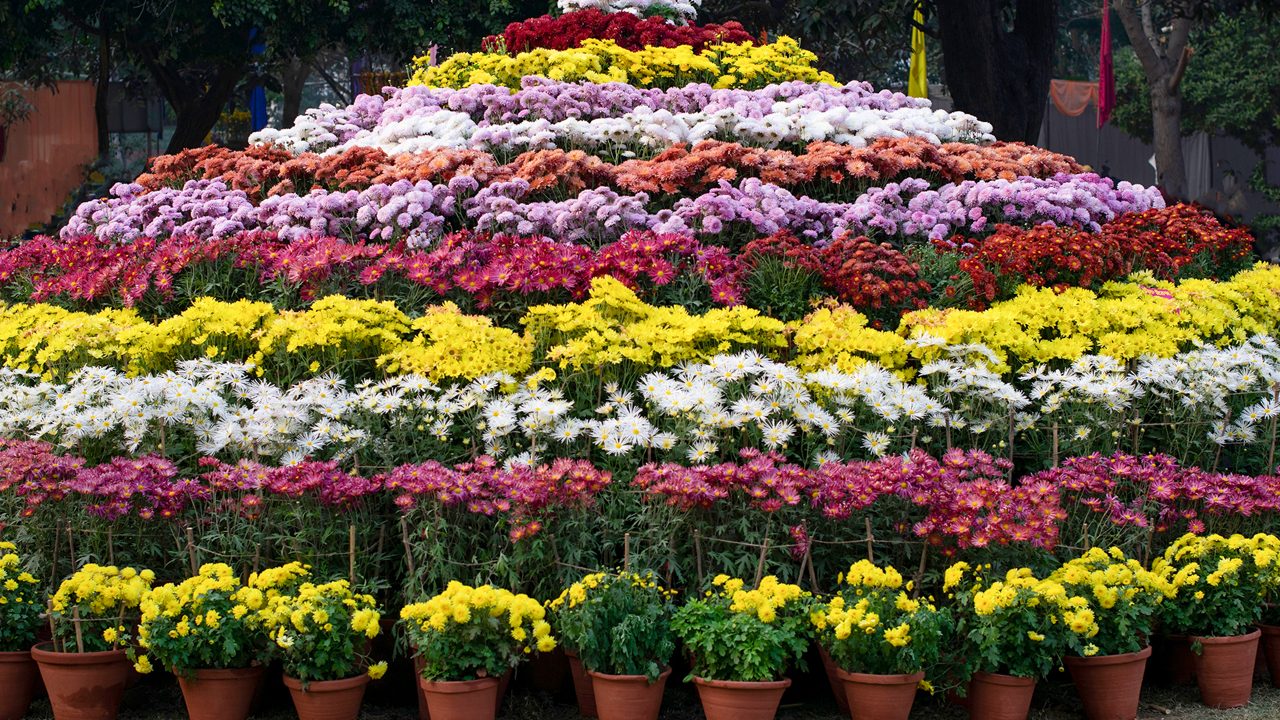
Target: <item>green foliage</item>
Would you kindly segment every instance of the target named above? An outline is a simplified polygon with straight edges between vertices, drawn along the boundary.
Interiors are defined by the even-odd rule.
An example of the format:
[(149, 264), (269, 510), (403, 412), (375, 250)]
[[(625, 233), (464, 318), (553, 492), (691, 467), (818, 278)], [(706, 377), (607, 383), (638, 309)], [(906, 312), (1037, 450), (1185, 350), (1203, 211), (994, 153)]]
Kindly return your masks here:
[[(1280, 20), (1247, 13), (1214, 15), (1190, 36), (1190, 45), (1196, 50), (1181, 84), (1183, 99), (1182, 128), (1185, 135), (1198, 132), (1221, 133), (1234, 137), (1259, 153), (1273, 144), (1280, 133)], [(1149, 90), (1145, 76), (1134, 52), (1127, 48), (1116, 53), (1117, 106), (1112, 118), (1116, 125), (1148, 144), (1152, 137), (1152, 120)]]
[[(304, 583), (294, 593), (280, 595), (270, 599), (263, 614), (286, 674), (305, 683), (348, 678), (360, 672), (366, 660), (364, 654), (370, 640), (380, 632), (380, 615), (372, 596), (353, 594), (345, 579), (323, 584)], [(369, 668), (371, 675), (379, 671), (374, 668)]]
[(37, 630), (42, 624), (41, 614), (43, 607), (39, 581), (21, 568), (21, 560), (15, 551), (17, 547), (12, 543), (0, 541), (0, 598), (0, 652), (15, 652), (28, 650), (35, 642)]
[(262, 594), (242, 587), (230, 566), (223, 564), (206, 564), (200, 568), (199, 575), (177, 585), (169, 584), (153, 589), (143, 600), (139, 637), (148, 654), (165, 668), (179, 674), (189, 674), (198, 669), (244, 668), (267, 658), (267, 636), (252, 605), (260, 603)]
[(601, 673), (621, 675), (645, 675), (652, 683), (664, 671), (676, 649), (671, 626), (673, 592), (662, 587), (652, 572), (641, 573), (592, 573), (571, 586), (551, 605), (556, 631), (567, 647), (578, 653), (586, 669)]
[(779, 680), (788, 667), (800, 661), (811, 641), (812, 625), (808, 614), (813, 598), (796, 585), (780, 584), (774, 576), (765, 577), (757, 590), (743, 590), (743, 581), (720, 575), (713, 582), (715, 589), (708, 591), (705, 597), (689, 601), (675, 612), (671, 625), (692, 658), (693, 666), (688, 680), (695, 676), (713, 680), (765, 682)]
[(788, 322), (801, 319), (811, 310), (815, 301), (828, 295), (823, 289), (820, 276), (802, 267), (798, 267), (784, 258), (766, 255), (755, 258), (753, 267), (747, 279), (745, 303), (772, 317)]
[(812, 615), (819, 641), (839, 667), (849, 672), (877, 674), (912, 674), (923, 671), (928, 675), (941, 658), (944, 641), (950, 636), (953, 624), (949, 611), (910, 597), (899, 573), (891, 567), (882, 569), (863, 559), (852, 566), (835, 596), (824, 606), (820, 606)]

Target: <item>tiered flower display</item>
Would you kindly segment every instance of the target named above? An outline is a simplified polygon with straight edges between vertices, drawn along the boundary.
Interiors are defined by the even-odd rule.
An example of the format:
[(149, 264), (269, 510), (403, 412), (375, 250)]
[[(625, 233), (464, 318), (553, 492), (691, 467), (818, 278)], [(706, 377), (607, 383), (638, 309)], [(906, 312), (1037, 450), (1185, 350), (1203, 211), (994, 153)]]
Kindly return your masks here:
[[(975, 699), (1015, 677), (1024, 695), (1057, 664), (1148, 653), (1148, 640), (1182, 634), (1206, 649), (1280, 619), (1273, 529), (1280, 518), (1280, 268), (1255, 262), (1250, 233), (1196, 205), (1168, 203), (1157, 189), (1102, 177), (1064, 154), (995, 138), (985, 120), (829, 73), (792, 37), (755, 37), (737, 23), (701, 24), (691, 0), (563, 0), (555, 13), (502, 27), (471, 52), (415, 60), (408, 85), (309, 110), (289, 127), (261, 130), (242, 151), (210, 146), (154, 158), (144, 174), (78, 206), (59, 234), (0, 249), (0, 539), (22, 543), (21, 561), (2, 556), (6, 649), (26, 650), (34, 579), (73, 577), (52, 599), (54, 647), (32, 652), (46, 664), (101, 650), (113, 692), (124, 687), (128, 661), (185, 675), (254, 670), (277, 657), (292, 679), (300, 712), (338, 682), (351, 716), (378, 661), (381, 608), (399, 609), (438, 706), (446, 683), (493, 681), (524, 658), (552, 663), (561, 644), (579, 668), (579, 700), (623, 686), (654, 697), (682, 636), (702, 683), (778, 682), (815, 636), (837, 673), (902, 674), (899, 691), (911, 697), (922, 670), (939, 684), (970, 681)], [(1207, 597), (1231, 606), (1209, 618)]]

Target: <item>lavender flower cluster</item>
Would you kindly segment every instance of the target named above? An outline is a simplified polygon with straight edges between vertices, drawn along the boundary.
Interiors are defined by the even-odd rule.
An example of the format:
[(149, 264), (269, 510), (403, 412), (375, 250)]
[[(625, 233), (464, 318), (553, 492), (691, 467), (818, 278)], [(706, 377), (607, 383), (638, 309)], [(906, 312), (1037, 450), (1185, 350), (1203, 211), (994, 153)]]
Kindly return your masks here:
[(403, 180), (350, 191), (313, 190), (306, 195), (286, 194), (270, 197), (255, 207), (243, 191), (230, 190), (220, 181), (190, 181), (181, 189), (164, 188), (144, 195), (138, 185), (116, 185), (110, 198), (84, 203), (62, 231), (63, 239), (92, 233), (103, 240), (126, 242), (145, 236), (189, 235), (206, 238), (228, 237), (245, 230), (270, 230), (291, 241), (316, 234), (390, 242), (403, 239), (411, 247), (425, 247), (449, 230), (468, 226), (482, 231), (547, 236), (570, 242), (610, 242), (633, 228), (713, 237), (743, 229), (746, 235), (768, 235), (786, 229), (820, 244), (840, 230), (890, 237), (941, 239), (957, 231), (978, 233), (1000, 221), (1016, 224), (1056, 223), (1094, 229), (1121, 213), (1164, 207), (1157, 190), (1087, 174), (1013, 180), (968, 181), (932, 189), (925, 180), (911, 179), (871, 189), (851, 203), (825, 203), (749, 177), (737, 185), (725, 181), (701, 196), (681, 199), (670, 209), (651, 210), (647, 194), (621, 195), (608, 188), (589, 189), (565, 201), (529, 202), (530, 184), (521, 178), (480, 188), (474, 178), (460, 175), (445, 185)]

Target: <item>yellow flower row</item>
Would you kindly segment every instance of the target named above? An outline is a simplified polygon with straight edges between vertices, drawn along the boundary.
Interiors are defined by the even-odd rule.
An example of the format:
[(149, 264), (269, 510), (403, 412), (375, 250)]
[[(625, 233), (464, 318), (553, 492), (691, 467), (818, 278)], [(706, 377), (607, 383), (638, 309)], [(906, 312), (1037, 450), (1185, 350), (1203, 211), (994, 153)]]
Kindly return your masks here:
[(485, 622), (489, 619), (500, 619), (506, 623), (512, 640), (543, 652), (549, 652), (556, 647), (556, 641), (551, 632), (551, 625), (545, 620), (546, 610), (543, 604), (525, 595), (490, 586), (471, 587), (452, 580), (444, 591), (426, 601), (405, 606), (401, 611), (401, 618), (424, 633), (445, 633), (450, 626), (464, 626), (477, 621)]
[(639, 87), (678, 87), (694, 83), (707, 83), (719, 88), (760, 88), (769, 84), (796, 80), (836, 84), (833, 76), (814, 67), (817, 57), (789, 37), (783, 36), (773, 43), (758, 46), (750, 42), (716, 44), (696, 53), (687, 44), (673, 48), (648, 46), (634, 51), (623, 48), (611, 40), (587, 39), (579, 47), (565, 50), (535, 49), (512, 56), (504, 53), (459, 53), (432, 67), (427, 56), (417, 58), (409, 85), (458, 88), (479, 84), (492, 84), (518, 89), (524, 76), (542, 76), (558, 81), (623, 82)]
[(329, 296), (304, 311), (276, 311), (267, 302), (199, 300), (179, 315), (151, 324), (130, 309), (80, 313), (45, 304), (0, 306), (0, 361), (10, 368), (55, 379), (86, 365), (107, 365), (133, 373), (169, 371), (179, 361), (200, 358), (254, 363), (259, 372), (280, 380), (331, 369), (393, 374), (422, 373), (437, 381), (474, 378), (499, 371), (521, 376), (539, 362), (565, 370), (603, 371), (623, 365), (644, 370), (706, 360), (721, 353), (752, 349), (790, 361), (801, 369), (850, 368), (871, 360), (908, 376), (913, 368), (946, 355), (949, 347), (979, 343), (991, 349), (999, 372), (1031, 364), (1068, 361), (1095, 352), (1126, 361), (1145, 355), (1168, 356), (1201, 343), (1224, 345), (1280, 329), (1280, 267), (1261, 264), (1224, 281), (1187, 280), (1175, 285), (1142, 275), (1105, 285), (1099, 292), (1024, 288), (1015, 298), (982, 311), (928, 309), (906, 315), (897, 333), (872, 329), (863, 315), (844, 305), (819, 309), (802, 321), (786, 324), (746, 307), (721, 308), (697, 316), (680, 307), (650, 306), (614, 278), (597, 278), (583, 302), (532, 307), (523, 318), (524, 333), (494, 326), (488, 317), (463, 315), (452, 303), (431, 308), (414, 320), (390, 302)]

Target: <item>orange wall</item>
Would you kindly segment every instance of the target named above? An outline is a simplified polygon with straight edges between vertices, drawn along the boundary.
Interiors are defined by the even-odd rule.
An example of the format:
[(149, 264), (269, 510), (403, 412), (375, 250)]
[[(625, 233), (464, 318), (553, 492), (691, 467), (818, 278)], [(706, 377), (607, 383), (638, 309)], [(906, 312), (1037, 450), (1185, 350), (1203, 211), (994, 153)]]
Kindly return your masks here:
[(69, 194), (84, 181), (85, 166), (93, 162), (97, 155), (96, 124), (94, 114), (94, 85), (87, 81), (64, 81), (59, 83), (57, 94), (46, 88), (26, 91), (27, 98), (36, 108), (26, 120), (9, 128), (7, 153), (0, 165), (0, 239), (19, 234), (32, 224), (48, 222), (68, 198)]

